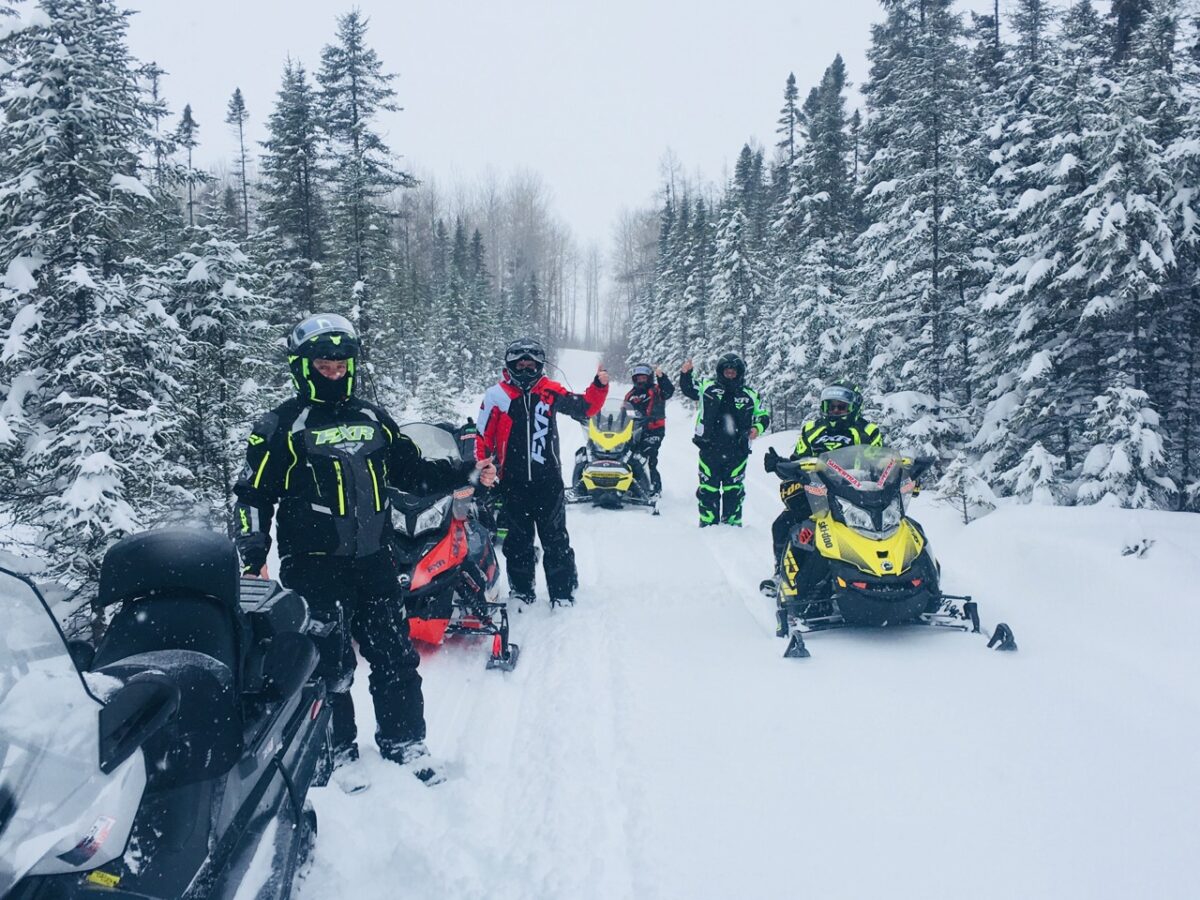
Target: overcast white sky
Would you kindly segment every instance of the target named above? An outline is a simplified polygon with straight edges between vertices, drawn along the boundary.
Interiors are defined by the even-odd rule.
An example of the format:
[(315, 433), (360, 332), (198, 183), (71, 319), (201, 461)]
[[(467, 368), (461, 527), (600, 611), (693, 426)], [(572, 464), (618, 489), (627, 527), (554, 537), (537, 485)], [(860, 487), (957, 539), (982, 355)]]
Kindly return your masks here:
[[(395, 84), (403, 110), (381, 123), (391, 145), (409, 167), (446, 185), (455, 179), (473, 179), (490, 167), (503, 174), (521, 165), (540, 172), (555, 195), (555, 207), (583, 242), (597, 240), (605, 251), (618, 210), (653, 202), (663, 156), (669, 147), (689, 171), (718, 180), (748, 138), (770, 146), (787, 73), (794, 70), (803, 98), (837, 52), (843, 54), (855, 85), (865, 80), (869, 24), (881, 18), (878, 0), (603, 0), (586, 4), (564, 0), (359, 0), (357, 5), (371, 20), (370, 42), (398, 78)], [(260, 140), (288, 54), (316, 72), (321, 47), (334, 37), (335, 17), (355, 5), (331, 0), (125, 0), (140, 13), (131, 20), (130, 39), (135, 56), (168, 69), (164, 92), (175, 115), (189, 102), (201, 127), (201, 158), (207, 165), (232, 158), (233, 142), (223, 121), (228, 97), (240, 85), (251, 114), (251, 137)], [(961, 9), (990, 9), (992, 0), (959, 0)]]

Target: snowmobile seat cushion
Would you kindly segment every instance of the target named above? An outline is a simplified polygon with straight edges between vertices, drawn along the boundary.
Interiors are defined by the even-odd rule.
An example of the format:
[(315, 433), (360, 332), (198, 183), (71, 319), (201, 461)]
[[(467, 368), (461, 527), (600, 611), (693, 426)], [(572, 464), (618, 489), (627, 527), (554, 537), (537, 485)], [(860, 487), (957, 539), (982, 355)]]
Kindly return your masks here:
[(239, 761), (243, 751), (243, 723), (232, 671), (228, 666), (205, 653), (188, 650), (159, 650), (132, 655), (98, 669), (103, 674), (125, 681), (142, 672), (150, 671), (163, 674), (180, 689), (180, 702), (176, 714), (143, 745), (150, 790), (173, 788), (224, 775)]
[(299, 594), (284, 588), (274, 581), (248, 577), (241, 579), (240, 599), (241, 608), (250, 624), (255, 643), (263, 643), (281, 634), (290, 633), (302, 633), (306, 629), (309, 617), (307, 603)]
[(163, 595), (125, 602), (112, 620), (98, 645), (92, 665), (94, 670), (136, 655), (156, 651), (192, 651), (206, 655), (221, 663), (234, 673), (240, 672), (243, 655), (239, 619), (235, 617), (233, 609), (211, 598), (199, 595), (171, 596)]
[(240, 577), (237, 553), (233, 542), (223, 535), (196, 529), (163, 529), (127, 536), (112, 546), (105, 555), (100, 571), (98, 600), (105, 607), (120, 602), (161, 593), (200, 593), (235, 608), (238, 602)]

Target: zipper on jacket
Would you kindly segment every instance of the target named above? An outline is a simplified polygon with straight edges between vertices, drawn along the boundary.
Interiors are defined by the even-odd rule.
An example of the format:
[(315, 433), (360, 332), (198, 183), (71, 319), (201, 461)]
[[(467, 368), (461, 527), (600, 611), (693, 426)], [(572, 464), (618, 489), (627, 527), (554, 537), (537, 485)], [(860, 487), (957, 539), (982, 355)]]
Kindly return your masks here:
[(530, 393), (524, 392), (524, 402), (526, 407), (527, 437), (527, 467), (528, 473), (527, 477), (528, 481), (532, 482), (532, 428), (531, 424), (532, 420), (532, 411), (530, 405)]
[(336, 474), (337, 480), (339, 507), (339, 515), (346, 516), (346, 502), (343, 475), (340, 460), (334, 460), (333, 462)]
[(379, 489), (379, 484), (374, 465), (372, 460), (368, 459), (368, 468), (371, 475), (374, 491), (375, 511), (379, 512), (382, 508)]

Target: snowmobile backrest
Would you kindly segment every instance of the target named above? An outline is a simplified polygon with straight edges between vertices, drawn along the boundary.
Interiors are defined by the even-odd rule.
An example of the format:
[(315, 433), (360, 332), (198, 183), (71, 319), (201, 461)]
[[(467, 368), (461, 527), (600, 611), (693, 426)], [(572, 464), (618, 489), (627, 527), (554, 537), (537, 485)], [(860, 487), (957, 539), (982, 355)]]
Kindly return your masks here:
[(119, 540), (106, 554), (101, 566), (98, 601), (104, 606), (157, 594), (195, 593), (210, 597), (236, 609), (239, 592), (239, 569), (237, 553), (232, 541), (216, 533), (194, 529), (166, 529), (131, 535)]
[(187, 529), (149, 531), (121, 539), (106, 554), (101, 567), (98, 601), (103, 605), (123, 604), (99, 643), (93, 664), (96, 668), (135, 654), (164, 650), (186, 650), (207, 654), (228, 667), (239, 679), (248, 640), (248, 628), (238, 603), (240, 578), (236, 551), (230, 539), (211, 532)]

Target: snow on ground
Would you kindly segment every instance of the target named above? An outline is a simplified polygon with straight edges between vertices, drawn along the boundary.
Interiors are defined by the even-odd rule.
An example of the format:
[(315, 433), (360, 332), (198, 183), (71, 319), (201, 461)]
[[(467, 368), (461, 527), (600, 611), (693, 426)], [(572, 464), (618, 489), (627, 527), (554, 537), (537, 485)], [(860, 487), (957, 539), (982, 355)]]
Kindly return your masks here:
[[(985, 622), (1008, 621), (1021, 648), (1017, 655), (988, 652), (979, 636), (911, 630), (822, 634), (810, 638), (811, 660), (784, 660), (771, 605), (755, 587), (770, 570), (770, 523), (780, 507), (774, 479), (761, 470), (761, 441), (749, 468), (746, 527), (698, 530), (689, 413), (674, 402), (663, 452), (664, 515), (573, 507), (568, 515), (582, 581), (575, 608), (551, 611), (544, 602), (512, 618), (522, 660), (514, 673), (485, 672), (486, 645), (458, 644), (428, 652), (423, 663), (430, 748), (450, 765), (451, 780), (433, 790), (368, 751), (372, 790), (351, 798), (330, 787), (311, 792), (321, 823), (313, 868), (301, 898), (671, 898), (676, 897), (1103, 898), (1196, 896), (1190, 864), (1200, 826), (1200, 666), (1197, 653), (1200, 517), (1094, 509), (1006, 508), (966, 527), (926, 492), (914, 504), (945, 570), (947, 590), (974, 594)], [(573, 388), (582, 390), (596, 364), (592, 355), (568, 352), (561, 361)], [(354, 688), (366, 745), (373, 728), (364, 671)], [(560, 420), (565, 459), (583, 441), (575, 423)], [(1153, 540), (1144, 557), (1121, 555), (1125, 546)], [(795, 434), (764, 437), (783, 453)]]

